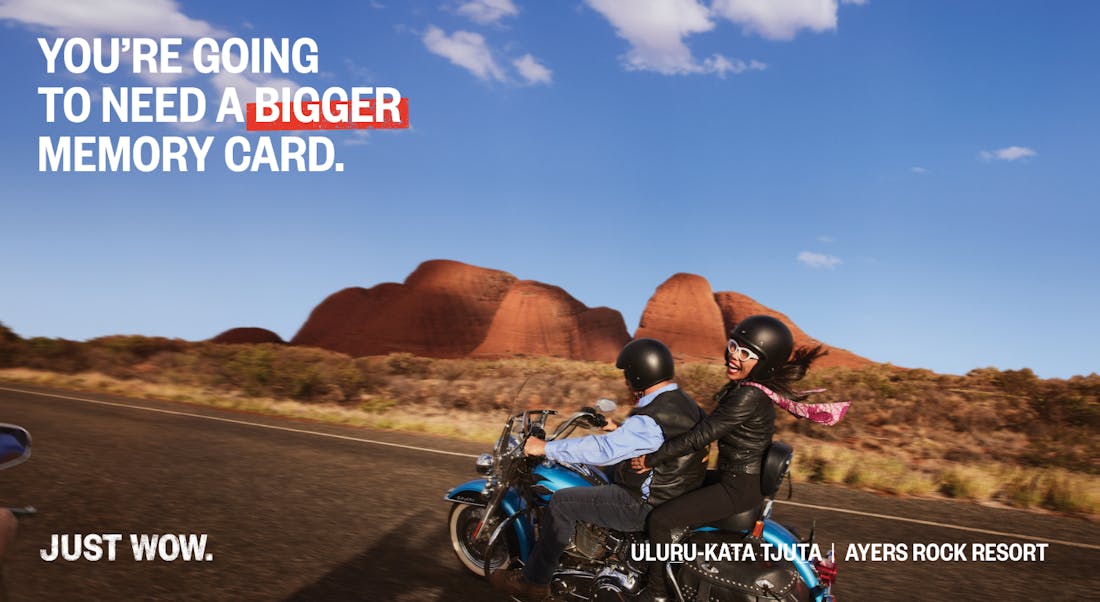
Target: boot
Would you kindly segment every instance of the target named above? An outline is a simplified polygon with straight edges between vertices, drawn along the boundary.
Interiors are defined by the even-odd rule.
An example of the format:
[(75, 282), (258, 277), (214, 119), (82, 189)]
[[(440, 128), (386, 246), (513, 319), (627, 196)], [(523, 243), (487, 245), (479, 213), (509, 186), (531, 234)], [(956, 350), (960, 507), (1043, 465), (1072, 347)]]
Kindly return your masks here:
[(550, 593), (549, 585), (536, 583), (528, 579), (523, 573), (522, 569), (507, 570), (499, 569), (491, 573), (489, 581), (495, 588), (508, 594), (530, 600), (543, 600), (549, 597)]

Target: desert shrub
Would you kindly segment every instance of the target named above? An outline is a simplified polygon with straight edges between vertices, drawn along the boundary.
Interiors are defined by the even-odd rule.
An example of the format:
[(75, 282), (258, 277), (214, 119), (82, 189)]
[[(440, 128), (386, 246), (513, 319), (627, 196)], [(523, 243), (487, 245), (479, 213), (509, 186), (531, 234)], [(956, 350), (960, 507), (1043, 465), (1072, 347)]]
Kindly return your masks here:
[[(723, 367), (719, 365), (699, 363), (694, 363), (678, 366), (676, 378), (679, 385), (702, 406), (711, 410), (715, 404), (713, 397), (724, 385), (727, 381)], [(621, 379), (621, 373), (617, 376)]]
[(1042, 501), (1042, 506), (1054, 510), (1085, 513), (1094, 513), (1100, 510), (1100, 488), (1095, 480), (1080, 478), (1065, 471), (1055, 471), (1051, 476)]
[(1025, 368), (1020, 370), (1005, 370), (992, 375), (993, 384), (1006, 393), (1023, 397), (1030, 397), (1034, 395), (1040, 383), (1040, 381), (1031, 369)]
[(433, 360), (416, 356), (409, 353), (392, 353), (387, 356), (387, 366), (391, 374), (401, 375), (426, 376)]
[(383, 413), (393, 408), (397, 402), (389, 398), (380, 397), (378, 398), (368, 398), (359, 403), (357, 407), (362, 411), (365, 411), (369, 413)]
[(69, 374), (88, 370), (90, 366), (85, 346), (81, 343), (62, 339), (53, 339), (41, 337), (36, 337), (25, 340), (19, 348), (15, 358), (16, 365), (43, 370), (50, 370)]
[(23, 346), (23, 341), (17, 334), (0, 321), (0, 367), (12, 367), (16, 365), (16, 357)]
[(16, 343), (22, 340), (19, 336), (2, 322), (0, 322), (0, 343)]
[(1006, 502), (1020, 507), (1029, 508), (1040, 506), (1045, 498), (1050, 478), (1049, 473), (1017, 468), (1005, 473), (1002, 479), (1002, 492)]
[(365, 393), (369, 393), (378, 391), (384, 388), (389, 381), (389, 372), (385, 363), (381, 358), (373, 357), (355, 358), (355, 365), (359, 372), (359, 380), (361, 391)]
[(986, 469), (962, 465), (954, 465), (940, 472), (938, 476), (939, 490), (944, 494), (950, 497), (977, 500), (990, 500), (998, 490), (998, 479)]
[(255, 346), (236, 346), (233, 352), (228, 355), (222, 364), (220, 372), (230, 386), (242, 389), (246, 395), (259, 396), (271, 391), (275, 379), (274, 364), (276, 352), (268, 346), (262, 345)]
[(183, 351), (189, 346), (188, 342), (177, 339), (169, 339), (161, 337), (149, 337), (133, 335), (119, 335), (91, 339), (85, 344), (89, 347), (102, 349), (117, 357), (116, 362), (129, 362), (146, 360), (158, 353), (165, 352), (178, 352)]

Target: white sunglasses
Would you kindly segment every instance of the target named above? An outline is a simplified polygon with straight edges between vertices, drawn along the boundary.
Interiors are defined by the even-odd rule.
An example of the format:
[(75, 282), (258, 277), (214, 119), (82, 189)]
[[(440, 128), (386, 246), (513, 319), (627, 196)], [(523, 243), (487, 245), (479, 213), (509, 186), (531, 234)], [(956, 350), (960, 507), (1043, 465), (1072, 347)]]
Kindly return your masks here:
[(758, 355), (749, 348), (739, 346), (737, 342), (733, 339), (728, 339), (728, 351), (730, 356), (739, 360), (739, 361), (756, 360), (760, 359)]

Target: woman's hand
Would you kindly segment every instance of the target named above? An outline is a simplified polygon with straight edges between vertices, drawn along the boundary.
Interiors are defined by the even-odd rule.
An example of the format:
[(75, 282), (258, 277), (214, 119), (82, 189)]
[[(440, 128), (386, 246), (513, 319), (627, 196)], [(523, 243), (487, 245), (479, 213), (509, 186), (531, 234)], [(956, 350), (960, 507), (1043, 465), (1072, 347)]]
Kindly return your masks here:
[(631, 459), (631, 466), (634, 471), (639, 474), (643, 474), (652, 469), (647, 467), (645, 463), (646, 455), (642, 455)]

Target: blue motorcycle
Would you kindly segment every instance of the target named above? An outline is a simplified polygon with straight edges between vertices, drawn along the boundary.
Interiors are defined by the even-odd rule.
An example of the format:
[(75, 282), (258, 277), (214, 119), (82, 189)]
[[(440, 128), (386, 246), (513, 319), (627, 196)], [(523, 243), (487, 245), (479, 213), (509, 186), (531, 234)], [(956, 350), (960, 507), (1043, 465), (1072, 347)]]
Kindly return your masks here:
[[(0, 423), (0, 471), (25, 462), (31, 455), (31, 438), (29, 433), (24, 429), (18, 426)], [(24, 516), (34, 514), (35, 510), (30, 507), (25, 508), (13, 508), (7, 509), (17, 516)]]
[[(6, 469), (26, 461), (30, 455), (30, 436), (28, 432), (20, 427), (8, 424), (0, 424), (0, 470)], [(35, 509), (30, 507), (20, 508), (8, 508), (0, 507), (0, 563), (13, 542), (16, 528), (16, 518), (23, 516), (28, 516), (35, 513)], [(2, 566), (0, 566), (0, 601), (7, 599), (3, 582)]]
[[(523, 448), (528, 436), (551, 440), (569, 436), (576, 428), (599, 429), (608, 423), (603, 414), (614, 410), (615, 403), (602, 399), (593, 407), (586, 407), (565, 419), (548, 438), (544, 426), (554, 410), (527, 410), (509, 417), (492, 451), (477, 457), (476, 470), (485, 476), (453, 487), (444, 498), (453, 504), (449, 514), (449, 534), (458, 560), (473, 573), (487, 577), (492, 570), (519, 566), (526, 562), (535, 542), (539, 520), (553, 493), (562, 488), (608, 484), (608, 477), (597, 468), (524, 456)], [(801, 540), (790, 530), (771, 519), (773, 498), (787, 472), (793, 455), (790, 447), (775, 441), (766, 455), (762, 474), (765, 500), (760, 507), (687, 532), (676, 546), (683, 554), (665, 561), (666, 575), (674, 595), (682, 602), (690, 600), (708, 601), (777, 600), (784, 602), (832, 602), (831, 585), (836, 571), (831, 552), (822, 558), (811, 538)], [(652, 556), (644, 533), (624, 533), (590, 524), (580, 524), (551, 581), (551, 591), (556, 600), (628, 601), (645, 587), (650, 559), (667, 560), (659, 555)]]

